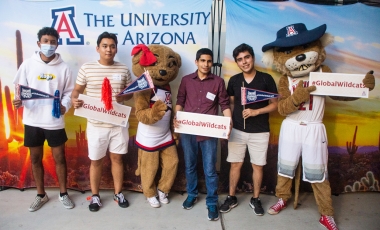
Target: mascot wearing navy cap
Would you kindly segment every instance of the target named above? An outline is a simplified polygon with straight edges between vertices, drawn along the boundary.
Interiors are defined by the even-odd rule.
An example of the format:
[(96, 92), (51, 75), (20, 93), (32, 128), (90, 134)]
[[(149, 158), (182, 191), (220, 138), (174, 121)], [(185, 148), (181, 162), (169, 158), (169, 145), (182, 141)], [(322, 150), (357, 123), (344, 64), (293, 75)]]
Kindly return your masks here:
[[(319, 223), (328, 229), (338, 229), (333, 217), (334, 213), (332, 205), (331, 192), (327, 169), (328, 161), (327, 136), (323, 120), (325, 105), (325, 96), (309, 95), (312, 91), (316, 90), (316, 86), (309, 86), (309, 72), (331, 72), (329, 67), (322, 64), (326, 57), (325, 47), (333, 42), (333, 37), (327, 33), (325, 24), (309, 31), (303, 23), (297, 23), (286, 26), (278, 31), (276, 40), (262, 47), (264, 64), (275, 67), (282, 76), (279, 81), (278, 90), (280, 96), (278, 104), (278, 110), (281, 115), (286, 116), (281, 126), (279, 139), (278, 166), (278, 174), (276, 190), (276, 195), (280, 200), (268, 209), (268, 214), (277, 214), (287, 206), (287, 202), (292, 196), (291, 190), (293, 177), (295, 180), (295, 194), (294, 208), (297, 208), (300, 171), (301, 166), (303, 170), (303, 180), (311, 183), (318, 208), (321, 215)], [(365, 86), (372, 90), (375, 84), (375, 79), (372, 71), (368, 71), (363, 80)], [(332, 99), (346, 101), (355, 100), (358, 98), (336, 97), (331, 97)], [(299, 162), (301, 156), (302, 162)]]

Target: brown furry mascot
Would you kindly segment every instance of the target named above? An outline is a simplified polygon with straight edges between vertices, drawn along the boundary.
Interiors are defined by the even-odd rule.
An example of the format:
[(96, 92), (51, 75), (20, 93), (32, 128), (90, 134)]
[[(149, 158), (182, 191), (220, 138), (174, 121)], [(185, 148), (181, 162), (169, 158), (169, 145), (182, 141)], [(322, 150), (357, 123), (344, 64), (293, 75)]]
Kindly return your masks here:
[[(300, 167), (303, 169), (303, 180), (311, 183), (316, 201), (321, 215), (319, 222), (328, 229), (338, 229), (334, 220), (330, 185), (328, 179), (327, 166), (328, 162), (327, 137), (323, 119), (325, 104), (325, 96), (309, 95), (317, 87), (309, 85), (309, 72), (331, 72), (329, 67), (322, 64), (326, 57), (325, 46), (333, 42), (333, 37), (326, 33), (326, 24), (309, 31), (303, 23), (297, 23), (285, 27), (278, 31), (276, 41), (263, 46), (262, 51), (264, 52), (263, 61), (266, 65), (275, 67), (277, 71), (283, 75), (279, 81), (278, 91), (280, 95), (278, 106), (279, 113), (286, 117), (281, 126), (279, 141), (278, 164), (278, 176), (276, 190), (276, 196), (280, 198), (277, 203), (268, 210), (268, 214), (276, 214), (286, 207), (288, 201), (292, 195), (291, 190), (293, 177), (296, 177), (296, 196), (294, 205), (295, 209), (298, 201), (298, 191), (300, 172)], [(363, 79), (364, 86), (372, 90), (375, 86), (375, 81), (372, 70)], [(356, 98), (330, 97), (335, 100), (356, 100)], [(302, 165), (297, 168), (301, 155)]]
[[(136, 143), (139, 148), (138, 153), (138, 167), (136, 171), (136, 176), (141, 175), (141, 180), (143, 192), (152, 207), (160, 207), (160, 203), (169, 204), (167, 196), (174, 182), (176, 176), (178, 164), (178, 158), (176, 146), (172, 133), (172, 107), (170, 85), (168, 84), (177, 77), (181, 63), (181, 56), (168, 47), (161, 45), (151, 45), (148, 47), (144, 45), (137, 45), (132, 51), (132, 70), (136, 77), (140, 77), (146, 69), (149, 73), (155, 86), (154, 90), (141, 91), (134, 94), (135, 106), (136, 110), (135, 114), (139, 122), (136, 137)], [(161, 177), (156, 188), (155, 178), (160, 165), (162, 168)]]

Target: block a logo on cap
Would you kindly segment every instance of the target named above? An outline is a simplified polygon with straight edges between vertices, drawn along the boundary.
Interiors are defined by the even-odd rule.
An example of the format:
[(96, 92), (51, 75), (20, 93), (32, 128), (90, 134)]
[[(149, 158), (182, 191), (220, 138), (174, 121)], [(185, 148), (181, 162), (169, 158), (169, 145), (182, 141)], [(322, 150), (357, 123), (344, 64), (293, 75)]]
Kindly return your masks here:
[(290, 37), (298, 34), (298, 31), (295, 30), (294, 25), (292, 25), (287, 27), (286, 26), (287, 32), (286, 37)]
[(52, 27), (56, 29), (60, 36), (60, 37), (57, 44), (62, 45), (63, 41), (62, 43), (63, 38), (66, 38), (66, 45), (84, 45), (84, 36), (80, 34), (76, 25), (76, 23), (74, 19), (75, 17), (75, 9), (72, 5), (71, 7), (62, 8), (58, 9), (52, 9), (51, 12), (51, 16), (53, 20)]

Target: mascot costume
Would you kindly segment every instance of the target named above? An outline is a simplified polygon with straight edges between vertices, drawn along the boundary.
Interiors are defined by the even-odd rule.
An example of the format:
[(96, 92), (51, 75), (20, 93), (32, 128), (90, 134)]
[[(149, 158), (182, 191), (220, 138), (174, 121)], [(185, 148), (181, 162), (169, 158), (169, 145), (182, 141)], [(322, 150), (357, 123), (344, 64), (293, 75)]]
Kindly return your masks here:
[[(141, 44), (134, 47), (132, 51), (132, 70), (135, 76), (139, 77), (147, 70), (151, 76), (154, 86), (154, 90), (147, 90), (134, 93), (135, 108), (136, 108), (135, 114), (138, 121), (139, 120), (136, 137), (136, 145), (139, 147), (138, 152), (138, 167), (135, 174), (141, 177), (142, 190), (147, 199), (152, 207), (160, 207), (160, 203), (169, 204), (167, 196), (174, 182), (177, 173), (178, 159), (176, 144), (173, 138), (172, 116), (172, 107), (170, 85), (168, 84), (177, 77), (181, 63), (181, 57), (170, 48), (162, 45), (154, 45), (146, 46)], [(161, 167), (161, 177), (156, 187), (155, 180), (160, 165)]]
[[(268, 214), (276, 214), (286, 207), (288, 201), (292, 195), (291, 190), (293, 177), (295, 177), (296, 193), (294, 208), (296, 208), (298, 201), (298, 194), (300, 166), (303, 170), (303, 180), (311, 183), (312, 188), (321, 217), (319, 223), (328, 229), (338, 229), (334, 220), (330, 186), (327, 171), (328, 161), (327, 136), (323, 120), (325, 104), (325, 96), (309, 95), (317, 87), (309, 85), (309, 72), (331, 72), (329, 67), (322, 64), (326, 57), (325, 47), (333, 41), (333, 37), (327, 33), (325, 24), (309, 31), (303, 23), (296, 23), (285, 27), (278, 31), (276, 40), (262, 47), (264, 64), (275, 67), (282, 76), (279, 81), (278, 90), (280, 96), (278, 104), (278, 110), (280, 114), (286, 117), (282, 123), (280, 131), (278, 157), (278, 173), (276, 191), (276, 195), (280, 200), (268, 210)], [(375, 81), (372, 70), (365, 75), (362, 83), (372, 91)], [(334, 100), (355, 100), (359, 98), (330, 97)], [(302, 155), (302, 165), (297, 166)]]

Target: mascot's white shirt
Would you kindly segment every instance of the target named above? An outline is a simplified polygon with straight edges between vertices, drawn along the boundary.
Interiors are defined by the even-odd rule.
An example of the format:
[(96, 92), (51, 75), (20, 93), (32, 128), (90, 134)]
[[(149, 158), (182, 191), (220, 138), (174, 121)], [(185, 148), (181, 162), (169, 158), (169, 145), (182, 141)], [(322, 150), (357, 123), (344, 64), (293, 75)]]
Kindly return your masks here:
[[(311, 123), (321, 123), (323, 120), (325, 104), (325, 96), (310, 95), (310, 100), (305, 103), (301, 104), (298, 110), (288, 115), (286, 118), (287, 119), (293, 120), (298, 122)], [(309, 86), (309, 76), (305, 76), (305, 77), (296, 78), (288, 77), (289, 85), (289, 89), (292, 95), (296, 87), (300, 80), (303, 80), (304, 84), (304, 88)]]
[(150, 107), (152, 107), (154, 103), (158, 100), (162, 101), (166, 104), (168, 108), (165, 114), (162, 119), (153, 124), (149, 125), (144, 124), (139, 122), (137, 130), (136, 139), (136, 144), (142, 149), (146, 151), (156, 151), (160, 149), (165, 148), (173, 144), (174, 142), (170, 128), (170, 122), (172, 109), (171, 94), (170, 90), (166, 90), (158, 88), (154, 88), (158, 90), (156, 90), (156, 95), (152, 92), (151, 104)]
[[(14, 84), (18, 84), (30, 87), (49, 94), (53, 96), (56, 90), (60, 91), (61, 104), (66, 107), (66, 112), (71, 108), (71, 93), (74, 88), (74, 79), (72, 78), (71, 71), (66, 63), (62, 59), (60, 55), (57, 52), (54, 59), (48, 63), (46, 63), (42, 60), (38, 51), (33, 54), (31, 58), (25, 60), (20, 67), (13, 82)], [(60, 118), (56, 118), (52, 116), (53, 103), (53, 99), (36, 99), (32, 100), (27, 100), (23, 101), (24, 110), (23, 111), (23, 124), (50, 130), (64, 129), (65, 124), (62, 114)]]

